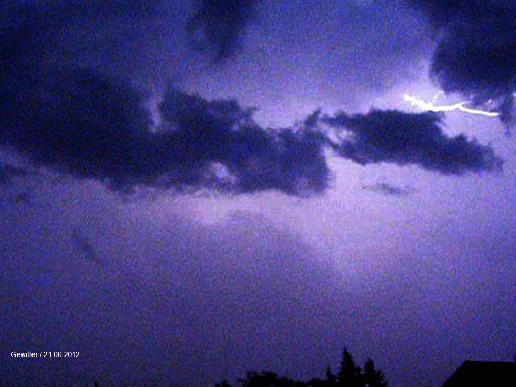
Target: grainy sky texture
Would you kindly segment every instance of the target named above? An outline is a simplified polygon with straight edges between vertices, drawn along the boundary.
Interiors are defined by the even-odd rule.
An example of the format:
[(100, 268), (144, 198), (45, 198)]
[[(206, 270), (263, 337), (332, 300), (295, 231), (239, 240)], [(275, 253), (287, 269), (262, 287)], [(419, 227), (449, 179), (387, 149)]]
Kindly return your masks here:
[[(393, 386), (439, 386), (465, 359), (509, 361), (516, 352), (515, 141), (511, 134), (516, 88), (516, 7), (508, 0), (381, 0), (311, 1), (261, 0), (114, 0), (10, 0), (0, 5), (0, 317), (0, 379), (11, 386), (84, 385), (96, 379), (102, 385), (211, 385), (224, 378), (232, 383), (247, 370), (268, 370), (302, 380), (323, 376), (328, 363), (336, 369), (344, 345), (361, 365), (371, 355)], [(79, 358), (12, 359), (11, 352), (79, 351)], [(425, 111), (403, 99), (406, 94), (437, 106), (461, 104), (471, 110)], [(476, 113), (497, 113), (496, 118)]]

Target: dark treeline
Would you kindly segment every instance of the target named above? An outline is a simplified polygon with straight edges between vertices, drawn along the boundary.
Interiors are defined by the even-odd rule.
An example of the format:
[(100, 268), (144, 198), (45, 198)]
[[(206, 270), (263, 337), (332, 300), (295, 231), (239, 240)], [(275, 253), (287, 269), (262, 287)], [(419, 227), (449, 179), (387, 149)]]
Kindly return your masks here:
[[(308, 382), (296, 381), (290, 378), (281, 376), (271, 371), (263, 371), (259, 372), (253, 371), (248, 371), (245, 378), (238, 379), (239, 387), (387, 387), (388, 383), (382, 371), (376, 369), (373, 361), (370, 357), (365, 363), (363, 369), (355, 363), (351, 354), (344, 348), (339, 372), (335, 374), (331, 371), (331, 367), (328, 364), (324, 379), (316, 378), (312, 378)], [(232, 387), (226, 379), (216, 383), (214, 387)], [(93, 381), (93, 387), (101, 387), (97, 381)]]
[[(363, 369), (355, 363), (351, 354), (344, 347), (342, 359), (340, 366), (340, 371), (336, 374), (332, 373), (330, 366), (328, 365), (324, 379), (317, 378), (313, 378), (307, 382), (296, 381), (290, 378), (280, 376), (274, 372), (266, 371), (256, 372), (252, 371), (247, 373), (245, 378), (237, 380), (241, 387), (342, 387), (384, 387), (389, 386), (382, 371), (376, 369), (373, 361), (370, 357), (365, 363)], [(214, 385), (216, 387), (231, 387), (226, 379)]]

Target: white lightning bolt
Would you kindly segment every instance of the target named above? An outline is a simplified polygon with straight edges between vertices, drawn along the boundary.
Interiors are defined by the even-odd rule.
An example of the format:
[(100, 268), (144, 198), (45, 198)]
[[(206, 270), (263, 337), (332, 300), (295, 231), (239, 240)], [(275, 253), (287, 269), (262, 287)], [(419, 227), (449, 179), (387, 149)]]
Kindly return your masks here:
[(411, 103), (413, 106), (417, 106), (424, 110), (433, 111), (440, 112), (438, 111), (444, 112), (448, 111), (459, 110), (468, 113), (482, 115), (490, 117), (495, 117), (500, 114), (497, 112), (490, 112), (482, 110), (474, 109), (463, 106), (469, 101), (460, 102), (452, 105), (445, 105), (437, 106), (433, 105), (433, 103), (439, 95), (438, 93), (434, 98), (432, 103), (428, 103), (421, 100), (415, 97), (405, 94), (404, 96), (404, 100)]

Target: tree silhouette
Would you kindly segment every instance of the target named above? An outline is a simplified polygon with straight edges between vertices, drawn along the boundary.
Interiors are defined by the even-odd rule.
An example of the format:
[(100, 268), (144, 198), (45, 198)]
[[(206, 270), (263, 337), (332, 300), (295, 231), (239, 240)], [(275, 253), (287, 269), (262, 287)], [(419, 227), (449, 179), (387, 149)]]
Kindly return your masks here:
[(255, 372), (247, 372), (246, 378), (237, 380), (241, 383), (241, 387), (306, 387), (306, 384), (301, 382), (296, 382), (289, 378), (278, 376), (275, 372), (262, 371), (261, 373)]
[(220, 382), (216, 384), (215, 383), (215, 387), (231, 387), (227, 380), (225, 379)]
[[(352, 356), (344, 346), (340, 372), (336, 375), (332, 373), (330, 365), (326, 367), (325, 380), (314, 377), (306, 383), (299, 381), (295, 381), (286, 377), (281, 377), (277, 374), (273, 372), (267, 371), (256, 372), (252, 371), (246, 373), (246, 377), (238, 380), (242, 387), (387, 387), (388, 384), (382, 371), (376, 369), (373, 361), (370, 357), (365, 363), (363, 371), (353, 360)], [(231, 387), (226, 379), (216, 384), (215, 387)]]
[(360, 367), (356, 365), (351, 355), (344, 346), (343, 354), (340, 371), (337, 376), (337, 385), (340, 387), (359, 387), (363, 386), (362, 380), (362, 376)]
[(330, 365), (327, 365), (326, 374), (326, 380), (325, 382), (328, 387), (336, 386), (337, 384), (337, 376), (332, 373)]
[(305, 384), (310, 387), (326, 387), (327, 385), (327, 381), (317, 378), (312, 378)]
[(387, 387), (388, 384), (381, 370), (375, 370), (374, 362), (370, 357), (366, 362), (364, 366), (363, 378), (365, 387)]

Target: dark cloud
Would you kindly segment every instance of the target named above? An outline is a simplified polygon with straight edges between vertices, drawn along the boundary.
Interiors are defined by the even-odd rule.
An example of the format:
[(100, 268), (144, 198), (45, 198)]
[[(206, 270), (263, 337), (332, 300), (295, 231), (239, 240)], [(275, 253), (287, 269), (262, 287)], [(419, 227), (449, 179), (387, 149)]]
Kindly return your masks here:
[(260, 127), (251, 119), (252, 109), (243, 109), (234, 101), (207, 101), (197, 96), (192, 96), (172, 88), (166, 93), (161, 109), (169, 130), (154, 133), (150, 131), (151, 124), (150, 113), (142, 107), (142, 96), (126, 81), (86, 69), (74, 69), (64, 73), (54, 74), (29, 93), (18, 90), (20, 95), (14, 95), (4, 112), (0, 140), (2, 144), (12, 146), (22, 151), (38, 164), (51, 165), (80, 178), (92, 178), (108, 182), (114, 189), (128, 189), (138, 184), (184, 189), (208, 187), (235, 192), (247, 192), (275, 189), (291, 194), (323, 191), (328, 182), (329, 172), (323, 153), (324, 137), (316, 131), (290, 128), (279, 129), (270, 132)]
[(45, 78), (27, 90), (22, 88), (14, 89), (7, 104), (6, 111), (2, 111), (0, 142), (21, 150), (37, 163), (57, 166), (79, 177), (89, 177), (116, 180), (116, 176), (127, 177), (139, 174), (139, 142), (144, 140), (151, 121), (148, 113), (141, 105), (141, 95), (131, 87), (129, 81), (117, 79), (86, 69), (72, 69), (51, 74), (45, 74)]
[[(19, 53), (27, 54), (29, 49), (34, 54), (41, 54), (37, 49), (38, 40), (57, 27), (72, 23), (80, 25), (97, 20), (106, 19), (112, 20), (117, 18), (128, 19), (138, 19), (149, 18), (156, 15), (162, 0), (115, 0), (108, 2), (100, 0), (70, 0), (64, 1), (48, 0), (35, 3), (16, 1), (4, 2), (0, 7), (0, 34), (1, 44), (0, 49), (2, 53)], [(12, 62), (13, 58), (2, 56)]]
[[(25, 71), (30, 70), (31, 66), (26, 62), (24, 64), (24, 59), (31, 63), (31, 58), (37, 54), (33, 51), (38, 48), (39, 40), (45, 29), (45, 24), (41, 22), (36, 6), (31, 4), (15, 5), (9, 6), (5, 3), (0, 9), (0, 80), (3, 91), (12, 79), (13, 72), (18, 76)], [(39, 62), (33, 62), (32, 66), (39, 67)]]
[[(161, 131), (152, 133), (150, 113), (142, 107), (142, 96), (126, 81), (86, 69), (76, 69), (49, 77), (31, 92), (13, 99), (4, 113), (0, 141), (23, 152), (38, 164), (51, 166), (80, 178), (91, 178), (106, 182), (115, 190), (129, 190), (138, 184), (183, 190), (208, 188), (229, 192), (243, 193), (273, 189), (294, 195), (322, 192), (328, 185), (331, 175), (324, 156), (324, 148), (329, 145), (341, 156), (363, 165), (381, 162), (392, 162), (400, 164), (418, 164), (424, 168), (446, 174), (501, 170), (502, 162), (490, 148), (467, 140), (464, 136), (446, 137), (439, 126), (440, 116), (434, 113), (413, 114), (396, 111), (378, 111), (350, 116), (340, 112), (336, 117), (323, 116), (317, 111), (296, 127), (265, 129), (252, 120), (253, 108), (244, 109), (234, 100), (207, 101), (196, 95), (190, 95), (172, 87), (167, 90), (160, 108), (165, 125)], [(351, 137), (336, 144), (319, 127), (318, 122), (323, 122), (343, 133), (349, 133)]]
[[(5, 102), (7, 93), (15, 87), (22, 87), (29, 90), (37, 86), (48, 71), (61, 71), (61, 67), (81, 66), (108, 69), (112, 73), (137, 76), (134, 63), (142, 62), (146, 51), (155, 49), (153, 29), (147, 26), (157, 23), (163, 12), (162, 0), (116, 0), (107, 2), (99, 0), (48, 0), (33, 2), (14, 0), (0, 4), (0, 98)], [(144, 71), (139, 69), (143, 77)]]
[(516, 6), (507, 1), (489, 1), (467, 0), (463, 1), (420, 0), (412, 2), (421, 7), (427, 14), (432, 24), (439, 29), (437, 47), (432, 56), (430, 75), (446, 93), (455, 92), (461, 93), (478, 105), (494, 99), (497, 103), (501, 121), (509, 128), (513, 122), (514, 104), (514, 92), (516, 92), (516, 35)]
[(495, 155), (491, 147), (478, 144), (475, 140), (470, 141), (463, 135), (448, 137), (443, 133), (440, 125), (441, 117), (438, 113), (429, 112), (416, 114), (397, 111), (385, 111), (373, 110), (366, 114), (356, 114), (351, 116), (342, 112), (333, 117), (327, 116), (321, 120), (337, 130), (340, 141), (331, 143), (335, 151), (341, 156), (350, 159), (362, 165), (366, 165), (371, 163), (390, 162), (401, 165), (416, 164), (426, 169), (446, 174), (462, 174), (466, 172), (501, 171), (503, 161)]
[(169, 163), (173, 159), (180, 166), (178, 178), (187, 181), (201, 181), (219, 188), (247, 192), (269, 189), (277, 189), (290, 194), (300, 194), (304, 191), (313, 192), (321, 192), (326, 188), (329, 178), (329, 171), (323, 153), (324, 137), (318, 132), (304, 127), (297, 130), (289, 128), (266, 130), (255, 123), (251, 117), (253, 109), (242, 109), (236, 101), (222, 100), (209, 102), (197, 96), (189, 95), (170, 87), (160, 107), (164, 120), (170, 123), (174, 129), (156, 136), (160, 147), (169, 143), (171, 147), (162, 148), (160, 163)]
[(443, 35), (433, 56), (431, 72), (436, 77), (445, 91), (451, 92), (455, 91), (473, 95), (483, 99), (506, 93), (513, 90), (516, 86), (516, 69), (513, 64), (516, 58), (516, 11), (502, 6), (494, 7), (483, 3), (458, 14), (443, 31)]
[(408, 195), (411, 191), (411, 189), (407, 187), (401, 187), (393, 185), (389, 183), (383, 182), (376, 182), (375, 184), (369, 185), (362, 185), (362, 189), (370, 191), (377, 192), (387, 195), (392, 196), (403, 196)]
[(35, 21), (35, 20), (44, 21), (43, 25), (49, 26), (56, 25), (65, 21), (75, 20), (96, 19), (119, 17), (144, 18), (154, 16), (163, 0), (114, 0), (107, 2), (100, 0), (41, 0), (35, 1), (9, 0), (0, 5), (0, 10), (4, 17), (4, 25), (8, 23), (12, 24), (16, 24), (15, 20), (25, 19)]
[(504, 124), (506, 128), (506, 135), (510, 135), (511, 129), (514, 126), (515, 120), (513, 112), (514, 110), (514, 95), (506, 94), (499, 104), (498, 109), (500, 115), (500, 119)]
[(241, 45), (240, 39), (245, 29), (255, 16), (255, 10), (257, 3), (261, 0), (200, 0), (196, 12), (189, 20), (187, 26), (187, 30), (191, 45), (195, 49), (199, 51), (204, 51), (208, 50), (214, 52), (214, 62), (219, 62), (230, 57)]
[(455, 11), (460, 5), (465, 0), (407, 0), (409, 4), (410, 4), (423, 10), (427, 16), (429, 21), (435, 28), (439, 28), (449, 23), (453, 16)]
[[(118, 0), (107, 4), (94, 0), (17, 5), (0, 9), (8, 16), (0, 27), (1, 47), (0, 130), (0, 145), (10, 146), (24, 153), (37, 165), (47, 165), (78, 178), (90, 178), (105, 182), (115, 190), (129, 191), (137, 185), (193, 190), (208, 188), (228, 192), (245, 193), (272, 189), (295, 195), (323, 192), (332, 178), (323, 153), (326, 146), (333, 147), (339, 155), (364, 165), (379, 162), (412, 163), (447, 174), (498, 170), (502, 163), (489, 148), (469, 141), (463, 136), (448, 138), (440, 131), (439, 116), (431, 113), (410, 114), (393, 111), (374, 111), (366, 115), (326, 117), (322, 119), (319, 109), (295, 126), (276, 129), (263, 129), (252, 118), (254, 108), (243, 108), (234, 100), (208, 101), (169, 86), (160, 107), (163, 123), (161, 131), (153, 132), (151, 114), (145, 106), (148, 96), (136, 89), (130, 79), (64, 61), (53, 66), (44, 64), (46, 33), (56, 26), (99, 18), (135, 18), (149, 16), (152, 8), (137, 0)], [(189, 23), (190, 32), (202, 27), (207, 42), (217, 48), (216, 60), (221, 60), (231, 54), (243, 29), (251, 19), (256, 1), (204, 1)], [(320, 121), (350, 132), (354, 138), (336, 144), (319, 128)], [(504, 108), (509, 116), (513, 100), (506, 97)]]
[(152, 17), (156, 13), (158, 8), (163, 2), (163, 0), (112, 0), (108, 2), (101, 0), (80, 0), (54, 1), (49, 2), (54, 10), (70, 19), (85, 18), (111, 18), (115, 17), (132, 18), (145, 18)]
[[(77, 36), (66, 36), (65, 40), (59, 38), (60, 34), (66, 33), (74, 25), (84, 35), (106, 41), (108, 34), (104, 31), (97, 31), (99, 27), (108, 25), (115, 20), (125, 21), (149, 17), (154, 14), (161, 0), (144, 1), (140, 0), (118, 0), (107, 2), (96, 0), (72, 0), (64, 1), (48, 0), (35, 2), (10, 1), (0, 5), (0, 110), (10, 109), (8, 105), (15, 101), (27, 96), (34, 97), (49, 85), (46, 84), (59, 73), (59, 82), (64, 82), (63, 88), (74, 79), (66, 80), (67, 72), (71, 71), (72, 66), (83, 65), (82, 52), (91, 49), (85, 42), (80, 43), (76, 40)], [(77, 51), (82, 51), (73, 60), (66, 50), (64, 44), (77, 45)], [(96, 46), (91, 40), (86, 39), (89, 45)]]
[[(174, 130), (152, 133), (150, 113), (144, 108), (145, 96), (133, 87), (130, 80), (64, 61), (54, 66), (45, 65), (45, 43), (52, 35), (52, 29), (68, 22), (78, 23), (92, 18), (133, 17), (147, 15), (150, 11), (137, 0), (109, 2), (86, 1), (50, 2), (35, 5), (19, 3), (1, 9), (10, 19), (1, 26), (2, 86), (0, 90), (0, 143), (20, 150), (39, 165), (49, 165), (80, 178), (92, 178), (107, 182), (115, 189), (129, 189), (137, 184), (156, 185), (181, 189), (208, 187), (240, 192), (276, 189), (292, 194), (299, 194), (304, 191), (322, 191), (327, 185), (329, 172), (322, 154), (323, 137), (309, 130), (280, 129), (270, 133), (251, 121), (252, 109), (243, 109), (234, 101), (208, 101), (170, 89), (162, 105), (163, 114)], [(241, 30), (249, 20), (255, 1), (236, 2), (204, 2), (190, 23), (191, 27), (199, 23), (205, 27), (209, 42), (218, 45), (217, 58), (226, 57), (234, 48)]]

